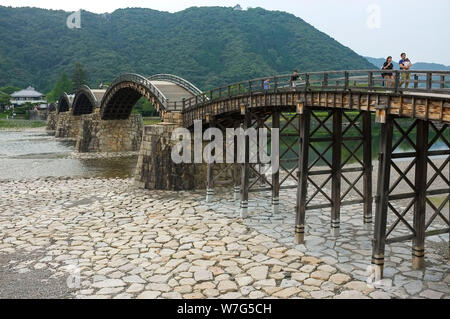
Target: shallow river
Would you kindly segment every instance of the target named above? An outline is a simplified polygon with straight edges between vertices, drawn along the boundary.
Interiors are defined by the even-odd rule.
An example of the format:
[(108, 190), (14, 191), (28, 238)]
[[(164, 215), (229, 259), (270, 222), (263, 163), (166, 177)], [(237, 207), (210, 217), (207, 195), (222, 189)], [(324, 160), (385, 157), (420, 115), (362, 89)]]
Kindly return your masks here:
[(123, 178), (133, 176), (138, 156), (124, 158), (104, 159), (79, 159), (70, 157), (74, 150), (74, 142), (57, 139), (52, 135), (47, 134), (44, 130), (14, 131), (4, 131), (0, 130), (0, 180), (11, 179), (17, 180), (22, 179), (46, 177), (116, 177)]

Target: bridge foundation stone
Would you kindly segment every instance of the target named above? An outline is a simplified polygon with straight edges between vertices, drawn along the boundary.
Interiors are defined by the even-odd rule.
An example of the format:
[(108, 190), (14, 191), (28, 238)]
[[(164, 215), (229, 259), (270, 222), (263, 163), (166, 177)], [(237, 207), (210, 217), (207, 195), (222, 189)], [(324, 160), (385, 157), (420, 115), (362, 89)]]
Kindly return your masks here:
[(59, 113), (57, 117), (55, 133), (55, 137), (60, 138), (65, 138), (76, 139), (79, 133), (81, 124), (81, 116), (76, 116), (72, 115), (70, 111), (69, 112)]
[(164, 190), (171, 190), (176, 191), (183, 190), (204, 189), (205, 187), (207, 165), (203, 163), (199, 164), (189, 163), (182, 163), (178, 164), (172, 161), (172, 152), (177, 142), (172, 140), (172, 134), (176, 128), (181, 127), (177, 124), (163, 122), (157, 125), (145, 126), (135, 175), (136, 185), (145, 189)]
[(46, 130), (53, 131), (57, 130), (56, 129), (56, 127), (58, 115), (56, 112), (50, 112), (47, 117), (46, 128)]
[(127, 120), (102, 120), (100, 113), (97, 111), (91, 114), (83, 115), (80, 125), (80, 131), (77, 138), (76, 147), (77, 152), (127, 152), (138, 151), (140, 147), (142, 137), (143, 125), (142, 116), (139, 114), (132, 114)]

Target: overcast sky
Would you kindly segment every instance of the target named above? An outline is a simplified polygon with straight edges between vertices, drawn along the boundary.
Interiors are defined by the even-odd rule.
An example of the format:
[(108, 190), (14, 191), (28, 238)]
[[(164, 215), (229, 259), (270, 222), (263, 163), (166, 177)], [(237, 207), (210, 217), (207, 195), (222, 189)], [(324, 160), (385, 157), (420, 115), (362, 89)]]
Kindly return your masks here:
[(446, 0), (300, 0), (193, 0), (119, 0), (97, 1), (88, 0), (66, 1), (44, 0), (0, 0), (0, 5), (9, 6), (29, 6), (70, 11), (81, 9), (98, 13), (111, 12), (118, 8), (133, 7), (144, 7), (163, 11), (176, 12), (192, 6), (233, 6), (238, 3), (244, 8), (251, 7), (261, 7), (271, 10), (277, 10), (289, 12), (303, 19), (318, 29), (326, 33), (363, 56), (384, 57), (391, 55), (398, 61), (400, 52), (406, 51), (413, 62), (420, 61), (442, 63), (450, 66), (450, 1)]

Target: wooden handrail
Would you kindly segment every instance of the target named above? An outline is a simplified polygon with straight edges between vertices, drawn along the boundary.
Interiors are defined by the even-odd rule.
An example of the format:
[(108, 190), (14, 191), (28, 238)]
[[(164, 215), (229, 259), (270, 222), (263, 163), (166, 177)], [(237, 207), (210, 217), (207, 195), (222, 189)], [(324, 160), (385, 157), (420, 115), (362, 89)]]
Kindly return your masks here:
[[(377, 90), (386, 90), (393, 91), (397, 93), (414, 90), (422, 92), (439, 93), (450, 94), (450, 88), (446, 88), (446, 84), (450, 86), (450, 71), (412, 70), (406, 71), (392, 70), (345, 70), (341, 71), (307, 72), (298, 74), (304, 81), (297, 82), (296, 91), (310, 90), (316, 88), (315, 84), (319, 84), (321, 89), (326, 90), (328, 89), (333, 90), (339, 89), (356, 91)], [(270, 90), (276, 92), (283, 89), (291, 88), (290, 84), (291, 74), (282, 74), (269, 77), (258, 78), (247, 81), (233, 83), (209, 91), (209, 102), (203, 99), (199, 102), (195, 104), (196, 97), (190, 98), (194, 103), (184, 111), (189, 111), (189, 109), (199, 107), (206, 103), (245, 94), (260, 93), (264, 92), (264, 81), (268, 78), (271, 86)], [(394, 86), (388, 88), (381, 86), (376, 86), (377, 83), (385, 83), (384, 74), (394, 74)], [(402, 74), (411, 74), (409, 84), (413, 87), (401, 87), (402, 81)], [(228, 94), (223, 95), (222, 90), (226, 90)], [(420, 84), (425, 84), (425, 87), (420, 87)], [(433, 85), (438, 85), (438, 88), (433, 88)], [(439, 77), (439, 80), (435, 80), (434, 77)], [(257, 83), (257, 85), (252, 85), (252, 83)], [(234, 91), (233, 88), (239, 88)], [(248, 87), (248, 91), (244, 90)]]

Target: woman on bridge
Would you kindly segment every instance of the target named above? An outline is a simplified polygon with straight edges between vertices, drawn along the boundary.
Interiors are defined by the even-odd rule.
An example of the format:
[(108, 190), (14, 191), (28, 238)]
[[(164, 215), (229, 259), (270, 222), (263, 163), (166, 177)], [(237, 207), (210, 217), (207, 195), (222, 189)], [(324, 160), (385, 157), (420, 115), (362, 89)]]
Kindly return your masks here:
[[(394, 85), (393, 73), (382, 73), (382, 77), (384, 78), (386, 87), (393, 87)], [(394, 67), (392, 62), (392, 58), (393, 57), (389, 56), (388, 57), (383, 65), (382, 70), (393, 70)]]

